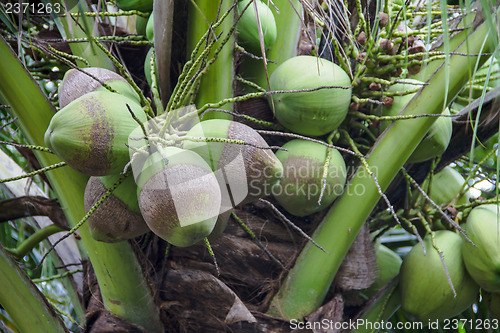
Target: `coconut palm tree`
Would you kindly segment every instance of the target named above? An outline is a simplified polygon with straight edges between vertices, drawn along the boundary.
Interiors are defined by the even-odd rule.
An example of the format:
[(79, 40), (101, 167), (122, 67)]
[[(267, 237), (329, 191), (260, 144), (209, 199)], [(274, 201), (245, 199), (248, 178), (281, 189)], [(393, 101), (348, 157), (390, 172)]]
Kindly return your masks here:
[[(397, 323), (424, 322), (434, 328), (424, 315), (432, 303), (409, 307), (403, 288), (410, 282), (399, 280), (401, 257), (425, 244), (440, 263), (427, 271), (442, 270), (442, 290), (462, 295), (452, 265), (435, 236), (443, 230), (460, 234), (459, 243), (471, 241), (461, 226), (473, 208), (484, 203), (498, 203), (496, 190), (499, 95), (498, 42), (498, 6), (488, 2), (361, 1), (301, 0), (245, 1), (219, 0), (90, 1), (60, 2), (56, 0), (27, 5), (3, 4), (0, 11), (1, 180), (0, 279), (0, 327), (7, 332), (95, 332), (288, 331), (298, 328), (368, 331), (391, 330), (387, 327), (348, 324), (360, 319), (373, 323), (391, 323), (393, 331), (416, 331)], [(224, 216), (229, 219), (223, 234), (214, 239), (205, 235), (185, 246), (175, 246), (175, 240), (154, 230), (124, 241), (101, 242), (89, 224), (94, 218), (104, 225), (123, 222), (123, 216), (97, 214), (112, 209), (124, 176), (134, 177), (142, 191), (148, 182), (125, 170), (89, 204), (83, 205), (89, 176), (77, 171), (80, 161), (68, 160), (45, 135), (53, 116), (75, 122), (61, 104), (61, 82), (70, 69), (88, 79), (82, 68), (97, 67), (118, 73), (139, 108), (156, 125), (138, 120), (140, 111), (127, 111), (121, 116), (141, 123), (139, 147), (131, 150), (131, 162), (123, 169), (135, 169), (143, 150), (155, 148), (164, 168), (177, 166), (176, 157), (161, 155), (165, 145), (183, 147), (191, 115), (197, 120), (228, 119), (247, 125), (266, 142), (257, 144), (246, 137), (191, 137), (192, 142), (221, 142), (253, 151), (248, 161), (260, 161), (262, 156), (280, 157), (284, 143), (299, 139), (323, 147), (316, 177), (319, 202), (327, 192), (328, 172), (334, 151), (345, 161), (347, 182), (333, 202), (312, 214), (301, 215), (272, 195), (234, 205)], [(302, 116), (293, 129), (279, 116), (287, 99), (286, 112), (301, 103), (306, 107), (350, 91), (343, 118), (331, 129), (319, 134), (298, 133), (308, 125)], [(474, 281), (473, 295), (449, 317), (481, 322), (485, 328), (494, 330), (499, 316), (495, 292), (480, 290)], [(323, 61), (346, 73), (348, 84), (310, 79)], [(278, 71), (282, 63), (299, 55), (314, 57), (313, 68), (306, 71), (303, 63)], [(119, 96), (120, 89), (102, 78), (90, 75), (90, 82), (98, 81), (102, 96)], [(138, 194), (142, 216), (155, 197)], [(458, 176), (440, 183), (444, 169), (456, 170)], [(418, 274), (400, 274), (418, 282), (427, 278), (426, 269)], [(77, 80), (69, 89), (72, 93), (89, 88)], [(74, 130), (60, 141), (66, 143), (80, 135)], [(179, 211), (167, 220), (179, 220)], [(93, 138), (103, 131), (84, 134)], [(146, 131), (162, 126), (156, 133)], [(51, 127), (48, 136), (59, 129)]]

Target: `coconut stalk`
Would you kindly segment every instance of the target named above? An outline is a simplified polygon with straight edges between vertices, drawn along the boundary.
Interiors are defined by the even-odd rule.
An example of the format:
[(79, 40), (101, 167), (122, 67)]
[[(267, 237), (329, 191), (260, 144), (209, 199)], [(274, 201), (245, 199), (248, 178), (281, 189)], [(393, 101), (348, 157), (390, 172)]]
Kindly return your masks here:
[[(195, 105), (199, 108), (208, 103), (214, 103), (233, 96), (233, 78), (234, 74), (233, 55), (234, 36), (231, 36), (218, 54), (215, 61), (201, 79), (198, 86), (193, 89), (197, 89), (195, 100)], [(189, 2), (188, 9), (188, 18), (187, 56), (191, 55), (197, 43), (218, 19), (227, 11), (232, 7), (234, 1), (228, 0), (194, 0)], [(221, 46), (221, 42), (229, 32), (233, 25), (232, 14), (231, 12), (215, 31), (211, 31), (204, 45), (208, 45), (212, 40), (221, 34), (207, 58), (206, 62), (213, 58), (215, 50)], [(204, 119), (219, 118), (231, 118), (229, 114), (209, 112), (204, 117)], [(227, 104), (221, 108), (231, 111), (229, 104)], [(202, 47), (198, 55), (206, 47)]]
[[(300, 254), (294, 266), (289, 272), (271, 303), (268, 313), (288, 319), (302, 319), (321, 305), (342, 262), (354, 239), (381, 197), (379, 190), (374, 180), (363, 166), (359, 166), (346, 188), (344, 193), (332, 207), (312, 236), (313, 240), (325, 249), (325, 253), (308, 241)], [(425, 135), (428, 129), (437, 118), (433, 117), (422, 117), (410, 122), (398, 121), (388, 128), (378, 139), (369, 153), (366, 161), (369, 168), (376, 176), (381, 191), (385, 191), (398, 172)], [(478, 58), (472, 54), (468, 57), (454, 55), (449, 58), (449, 66), (453, 69), (446, 78), (446, 69), (442, 65), (427, 82), (428, 86), (423, 87), (414, 97), (403, 111), (403, 115), (441, 114), (447, 103), (444, 99), (446, 95), (455, 97), (468, 79), (470, 67), (477, 59), (480, 64), (485, 62), (487, 57)], [(457, 52), (474, 54), (492, 52), (498, 45), (495, 32), (490, 30), (488, 24), (482, 23), (475, 32), (468, 36), (468, 45), (462, 44)], [(499, 11), (495, 17), (498, 21)]]
[(45, 297), (38, 289), (26, 274), (8, 254), (0, 244), (0, 279), (2, 287), (0, 289), (0, 303), (10, 316), (20, 332), (44, 333), (47, 332), (68, 332), (64, 324), (54, 310)]
[[(74, 5), (70, 8), (66, 7), (66, 17), (61, 18), (54, 12), (52, 18), (63, 38), (67, 39), (86, 38), (90, 40), (90, 36), (99, 36), (98, 26), (94, 18), (85, 16), (82, 12), (89, 10), (85, 1), (65, 1), (51, 0), (52, 3), (60, 3), (63, 9), (67, 5), (69, 6)], [(79, 43), (69, 43), (73, 55), (86, 59), (89, 63), (87, 64), (80, 60), (77, 60), (78, 67), (97, 67), (109, 69), (114, 71), (114, 67), (112, 62), (104, 53), (104, 52), (91, 41)], [(79, 18), (72, 19), (69, 14), (82, 14)]]
[[(82, 252), (88, 255), (96, 274), (102, 295), (105, 308), (128, 321), (142, 326), (151, 332), (161, 331), (161, 324), (158, 311), (155, 305), (151, 291), (145, 280), (139, 263), (129, 243), (125, 242), (110, 244), (95, 241), (90, 234), (88, 226), (84, 224), (79, 230), (83, 243)], [(0, 95), (11, 107), (9, 111), (12, 117), (18, 117), (17, 123), (27, 141), (34, 145), (44, 146), (44, 133), (55, 111), (53, 107), (40, 90), (36, 83), (22, 65), (3, 38), (0, 41)], [(46, 173), (60, 202), (70, 226), (75, 226), (85, 214), (83, 195), (88, 177), (83, 175), (68, 167), (63, 167)], [(48, 166), (61, 162), (55, 155), (43, 152), (35, 151), (36, 156), (42, 166)]]

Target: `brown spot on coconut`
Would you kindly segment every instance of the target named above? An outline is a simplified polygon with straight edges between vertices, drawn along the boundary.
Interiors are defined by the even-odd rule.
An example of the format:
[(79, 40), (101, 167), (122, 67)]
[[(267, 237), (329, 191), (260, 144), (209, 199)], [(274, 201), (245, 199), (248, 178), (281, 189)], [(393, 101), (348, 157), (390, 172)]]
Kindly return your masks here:
[[(217, 138), (244, 141), (246, 145), (223, 142), (198, 142), (186, 140), (183, 147), (198, 153), (210, 166), (216, 174), (223, 189), (228, 189), (223, 194), (223, 205), (233, 206), (250, 202), (270, 194), (272, 187), (278, 183), (283, 171), (281, 163), (269, 147), (265, 140), (255, 130), (248, 126), (234, 121), (219, 119), (215, 119), (201, 122), (188, 131), (187, 136), (198, 138)], [(227, 196), (224, 195), (227, 191)]]
[(95, 91), (82, 96), (69, 104), (53, 116), (44, 137), (45, 143), (54, 153), (71, 167), (80, 172), (92, 176), (101, 176), (121, 173), (125, 165), (129, 160), (129, 151), (127, 146), (128, 136), (138, 125), (129, 113), (127, 104), (136, 116), (142, 122), (146, 121), (146, 116), (140, 105), (135, 101), (124, 96), (106, 91)]
[(217, 180), (210, 168), (203, 159), (194, 152), (173, 147), (162, 148), (150, 156), (144, 165), (142, 172), (138, 178), (138, 201), (141, 212), (150, 229), (157, 235), (173, 245), (181, 247), (191, 246), (202, 240), (210, 234), (214, 228), (220, 210), (221, 200), (221, 194)]
[(118, 93), (128, 97), (139, 103), (140, 99), (138, 95), (124, 78), (114, 72), (104, 68), (90, 67), (91, 68), (77, 69), (71, 69), (65, 73), (64, 77), (58, 89), (59, 105), (62, 108), (78, 98), (93, 91), (110, 91), (101, 84), (102, 82), (108, 85)]
[[(132, 176), (128, 176), (115, 190), (108, 199), (103, 202), (88, 219), (89, 226), (92, 237), (96, 240), (111, 243), (134, 238), (150, 231), (139, 210), (136, 194), (137, 188)], [(120, 176), (108, 176), (106, 177), (90, 177), (85, 190), (84, 199), (85, 210), (89, 211), (91, 207), (105, 195), (110, 187), (118, 180)]]

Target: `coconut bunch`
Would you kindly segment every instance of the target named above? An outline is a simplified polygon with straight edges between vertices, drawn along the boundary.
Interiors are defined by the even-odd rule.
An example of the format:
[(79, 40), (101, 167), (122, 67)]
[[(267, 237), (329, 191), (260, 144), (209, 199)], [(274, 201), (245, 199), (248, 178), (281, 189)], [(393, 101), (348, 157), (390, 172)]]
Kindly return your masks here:
[(175, 110), (150, 120), (144, 125), (144, 129), (138, 128), (131, 134), (129, 144), (131, 148), (131, 166), (137, 186), (137, 195), (140, 211), (149, 228), (159, 236), (174, 245), (183, 247), (192, 245), (201, 241), (206, 237), (214, 238), (223, 232), (233, 208), (238, 205), (247, 203), (270, 194), (272, 188), (278, 184), (282, 173), (282, 164), (262, 137), (250, 127), (234, 121), (215, 119), (199, 122), (196, 108), (187, 107), (181, 110)]

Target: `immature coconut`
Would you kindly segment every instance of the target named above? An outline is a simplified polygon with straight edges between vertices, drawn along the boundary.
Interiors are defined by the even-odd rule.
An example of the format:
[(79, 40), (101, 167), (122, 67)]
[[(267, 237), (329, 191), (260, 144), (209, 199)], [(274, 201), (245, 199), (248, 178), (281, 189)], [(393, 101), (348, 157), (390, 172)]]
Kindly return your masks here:
[[(132, 175), (128, 175), (106, 200), (101, 203), (88, 220), (91, 236), (98, 241), (108, 242), (112, 243), (134, 238), (150, 231), (141, 214), (138, 203), (137, 196), (137, 186)], [(102, 198), (113, 185), (117, 182), (121, 175), (112, 175), (101, 177), (90, 177), (85, 190), (84, 199), (85, 210), (88, 212), (93, 205)]]
[(270, 87), (272, 91), (312, 89), (323, 87), (336, 87), (304, 92), (275, 94), (271, 95), (270, 105), (274, 110), (277, 120), (285, 127), (295, 133), (312, 136), (320, 136), (331, 132), (339, 126), (347, 114), (351, 99), (351, 81), (348, 75), (337, 65), (325, 59), (309, 56), (297, 56), (287, 60), (276, 68), (270, 78)]
[(194, 152), (174, 147), (166, 147), (159, 150), (150, 155), (145, 163), (137, 181), (139, 206), (143, 217), (151, 230), (160, 237), (175, 246), (186, 247), (201, 241), (211, 233), (216, 223), (220, 209), (221, 201), (221, 194), (217, 180), (207, 163), (198, 155)]
[(442, 252), (447, 269), (456, 293), (456, 298), (449, 284), (445, 269), (439, 255), (432, 245), (430, 234), (423, 239), (426, 250), (425, 256), (421, 244), (416, 244), (403, 260), (400, 272), (399, 287), (401, 294), (401, 303), (402, 309), (409, 318), (426, 323), (436, 320), (443, 320), (454, 316), (462, 312), (478, 298), (479, 287), (466, 271), (462, 258), (462, 245), (463, 241), (460, 235), (450, 231), (444, 230), (435, 232), (435, 243)]
[(395, 277), (399, 274), (402, 261), (401, 257), (396, 253), (387, 247), (381, 244), (377, 244), (375, 248), (376, 254), (376, 258), (377, 266), (378, 270), (376, 279), (374, 283), (367, 289), (363, 291), (363, 295), (370, 297), (376, 294), (379, 290), (385, 286)]
[(138, 95), (124, 78), (114, 72), (104, 68), (92, 67), (79, 69), (71, 69), (65, 73), (64, 77), (58, 89), (59, 105), (62, 108), (78, 98), (92, 91), (110, 91), (102, 85), (101, 82), (105, 83), (118, 93), (136, 101), (136, 103), (140, 103), (140, 98)]
[[(212, 119), (197, 124), (188, 131), (185, 138), (217, 138), (242, 141), (250, 145), (220, 142), (198, 142), (191, 140), (184, 140), (184, 148), (194, 151), (206, 160), (217, 175), (223, 190), (223, 204), (232, 207), (231, 203), (238, 204), (252, 201), (270, 194), (272, 187), (278, 183), (283, 170), (281, 163), (271, 150), (266, 142), (255, 130), (248, 126), (234, 121), (219, 119)], [(231, 193), (230, 199), (226, 190), (228, 185)]]
[[(449, 205), (447, 204), (460, 205), (469, 203), (472, 196), (471, 192), (467, 191), (458, 197), (460, 191), (465, 182), (464, 177), (457, 171), (448, 165), (432, 177), (432, 184), (428, 193), (430, 198), (438, 205)], [(427, 179), (421, 186), (425, 191), (429, 188)]]
[[(257, 17), (253, 3), (248, 6), (251, 0), (243, 0), (238, 2), (238, 15), (241, 15), (236, 27), (238, 34), (238, 43), (248, 51), (257, 54), (261, 54), (261, 48), (258, 27)], [(275, 42), (277, 37), (277, 30), (274, 16), (270, 8), (260, 0), (256, 0), (257, 9), (264, 43), (264, 47), (267, 51)]]
[[(452, 131), (452, 121), (450, 117), (438, 117), (429, 129), (426, 135), (416, 148), (407, 161), (411, 163), (416, 163), (425, 161), (438, 156), (446, 150), (451, 139)], [(403, 83), (399, 83), (390, 87), (389, 92), (397, 92), (401, 95), (394, 96), (394, 101), (390, 107), (384, 107), (382, 111), (382, 116), (396, 116), (400, 114), (416, 94), (416, 92), (411, 92), (417, 90), (422, 87), (423, 83), (417, 80), (408, 79)], [(382, 121), (380, 124), (380, 130), (383, 131), (392, 121)], [(447, 107), (442, 114), (445, 115), (451, 115)], [(399, 120), (398, 121), (410, 122), (414, 120)]]
[(137, 118), (142, 122), (146, 122), (146, 116), (140, 105), (135, 101), (124, 96), (106, 91), (96, 91), (84, 95), (69, 104), (54, 115), (45, 134), (45, 144), (59, 157), (71, 167), (80, 172), (92, 176), (101, 176), (121, 173), (124, 167), (129, 160), (129, 151), (127, 146), (128, 136), (138, 125), (131, 115), (126, 105), (128, 105)]
[(277, 151), (276, 155), (283, 165), (283, 175), (278, 186), (272, 190), (274, 197), (286, 211), (295, 216), (306, 216), (321, 211), (327, 207), (342, 193), (346, 180), (346, 168), (345, 163), (340, 153), (335, 149), (331, 149), (331, 153), (326, 175), (326, 186), (322, 197), (320, 201), (324, 168), (327, 157), (327, 152), (328, 148), (321, 144), (307, 140), (295, 139), (284, 144), (282, 148), (288, 151)]
[(474, 245), (468, 242), (463, 242), (463, 259), (468, 272), (479, 285), (483, 289), (490, 292), (500, 292), (500, 227), (498, 209), (500, 208), (495, 204), (488, 204), (475, 207), (468, 216), (464, 228), (468, 236)]

